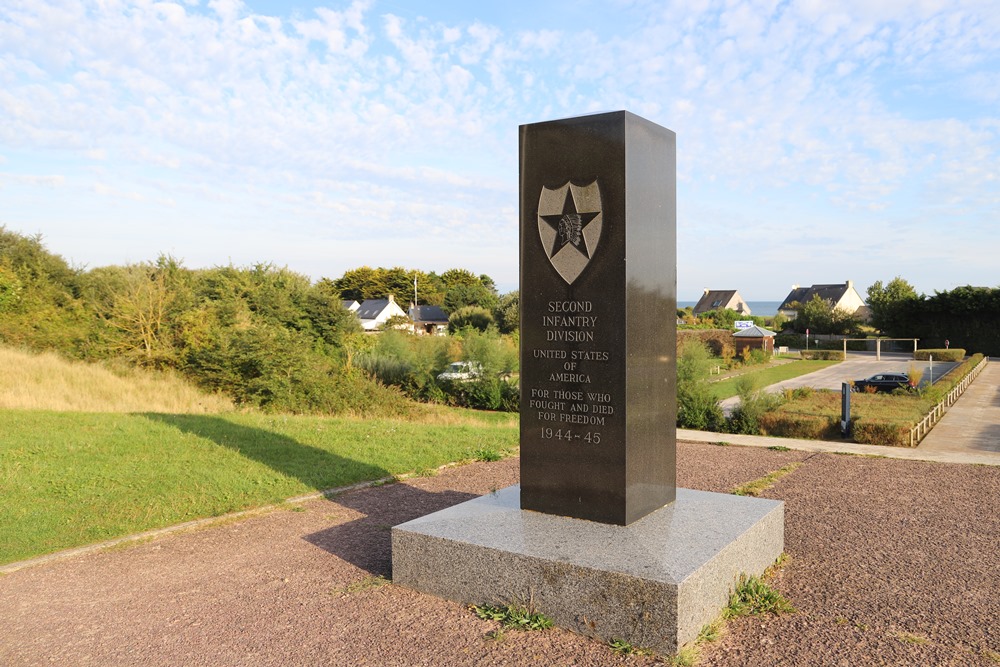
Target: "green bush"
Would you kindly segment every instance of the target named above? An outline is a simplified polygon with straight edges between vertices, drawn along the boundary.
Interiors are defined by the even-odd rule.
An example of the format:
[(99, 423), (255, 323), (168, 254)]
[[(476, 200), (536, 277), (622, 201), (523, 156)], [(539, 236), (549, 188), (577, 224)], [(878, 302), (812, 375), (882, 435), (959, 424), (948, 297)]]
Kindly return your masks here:
[(918, 349), (913, 354), (914, 360), (927, 361), (933, 356), (934, 361), (951, 362), (959, 362), (963, 360), (967, 351), (960, 348), (955, 348), (947, 349), (941, 348), (939, 349)]
[(779, 405), (782, 399), (779, 395), (765, 393), (758, 385), (755, 377), (751, 375), (744, 375), (737, 378), (736, 385), (740, 403), (732, 412), (727, 425), (728, 432), (747, 434), (759, 434), (761, 430), (760, 420), (762, 416)]
[(692, 337), (687, 339), (680, 349), (677, 362), (677, 427), (715, 431), (719, 430), (724, 421), (722, 410), (707, 381), (711, 359), (707, 345), (697, 338)]
[(833, 360), (842, 361), (846, 358), (842, 350), (820, 350), (812, 349), (807, 351), (803, 349), (800, 353), (802, 359), (819, 360)]

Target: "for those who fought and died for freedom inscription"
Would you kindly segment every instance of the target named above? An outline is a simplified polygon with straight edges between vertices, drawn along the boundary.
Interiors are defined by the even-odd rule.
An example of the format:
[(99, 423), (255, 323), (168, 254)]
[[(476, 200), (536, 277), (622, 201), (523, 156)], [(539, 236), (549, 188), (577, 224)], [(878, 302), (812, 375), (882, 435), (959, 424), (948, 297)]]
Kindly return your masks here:
[[(672, 324), (674, 307), (673, 133), (625, 112), (522, 126), (521, 210), (521, 393), (522, 507), (611, 523), (627, 523), (673, 499), (673, 434), (663, 430), (673, 389), (672, 331), (664, 333), (664, 322)], [(634, 197), (625, 192), (625, 172), (629, 169), (630, 188), (653, 184), (649, 196)], [(657, 174), (650, 184), (639, 169), (645, 165)], [(653, 128), (670, 136), (646, 136)]]

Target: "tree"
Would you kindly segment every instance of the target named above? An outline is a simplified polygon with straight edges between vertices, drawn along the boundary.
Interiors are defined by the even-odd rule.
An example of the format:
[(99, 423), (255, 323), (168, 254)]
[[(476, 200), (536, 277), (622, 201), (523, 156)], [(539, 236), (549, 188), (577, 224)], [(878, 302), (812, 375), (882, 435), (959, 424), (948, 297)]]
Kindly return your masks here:
[(494, 311), (500, 303), (497, 295), (479, 282), (470, 285), (461, 284), (455, 285), (447, 291), (444, 300), (444, 308), (450, 313), (472, 306), (477, 306), (488, 311)]
[(797, 315), (793, 322), (793, 327), (796, 331), (803, 332), (808, 328), (814, 333), (849, 334), (857, 330), (860, 324), (853, 314), (842, 309), (833, 307), (831, 303), (814, 294), (811, 300), (805, 304), (793, 303), (792, 307), (797, 311)]
[(454, 333), (468, 327), (474, 328), (480, 331), (485, 331), (494, 323), (492, 315), (489, 310), (475, 306), (469, 306), (458, 309), (449, 316), (449, 332)]
[(382, 299), (391, 294), (401, 302), (410, 301), (414, 293), (414, 280), (417, 284), (417, 298), (419, 304), (439, 305), (443, 304), (444, 294), (441, 278), (432, 273), (399, 267), (387, 268), (373, 268), (365, 266), (346, 271), (339, 279), (322, 278), (317, 284), (318, 287), (336, 294), (338, 298), (362, 301), (369, 299)]
[(883, 286), (882, 281), (877, 281), (867, 289), (867, 302), (871, 315), (870, 320), (872, 325), (881, 332), (895, 329), (900, 315), (900, 310), (905, 302), (920, 298), (912, 285), (897, 275), (887, 284)]
[(511, 333), (519, 329), (519, 291), (516, 290), (505, 294), (499, 298), (499, 302), (494, 314), (497, 325), (501, 333)]

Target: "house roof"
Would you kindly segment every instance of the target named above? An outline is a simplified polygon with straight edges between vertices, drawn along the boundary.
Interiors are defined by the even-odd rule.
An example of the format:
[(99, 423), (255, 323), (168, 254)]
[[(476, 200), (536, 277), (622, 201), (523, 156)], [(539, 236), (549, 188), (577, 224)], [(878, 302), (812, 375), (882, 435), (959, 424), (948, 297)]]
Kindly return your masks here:
[(409, 310), (409, 317), (415, 322), (439, 322), (444, 323), (448, 322), (448, 317), (444, 312), (442, 308), (438, 306), (428, 305), (422, 306), (411, 306)]
[(792, 310), (791, 305), (794, 302), (804, 305), (811, 301), (814, 295), (818, 295), (822, 299), (832, 304), (837, 304), (852, 286), (851, 282), (839, 284), (817, 284), (810, 287), (794, 287), (779, 307), (778, 310)]
[(362, 302), (356, 313), (361, 320), (375, 320), (389, 305), (390, 301), (387, 299), (370, 299)]
[(734, 337), (761, 338), (768, 337), (772, 337), (776, 335), (776, 333), (755, 324), (754, 326), (740, 330), (733, 334)]
[[(745, 304), (745, 302), (739, 295), (737, 290), (706, 290), (693, 309), (693, 314), (698, 314), (714, 310), (728, 308), (730, 303), (735, 299), (741, 304)], [(745, 312), (745, 314), (750, 314), (748, 306), (745, 311), (741, 310), (737, 312)]]
[(342, 306), (346, 309), (352, 311), (352, 312), (358, 309), (361, 305), (355, 300), (348, 299), (346, 300), (342, 300)]

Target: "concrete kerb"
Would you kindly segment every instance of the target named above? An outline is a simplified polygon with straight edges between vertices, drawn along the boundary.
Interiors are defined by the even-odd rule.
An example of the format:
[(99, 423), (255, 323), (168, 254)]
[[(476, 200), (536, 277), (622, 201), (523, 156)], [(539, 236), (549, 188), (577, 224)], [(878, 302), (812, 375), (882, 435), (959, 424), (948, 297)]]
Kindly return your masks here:
[(922, 451), (918, 448), (902, 448), (844, 442), (822, 441), (749, 435), (708, 432), (684, 429), (677, 429), (677, 441), (682, 441), (766, 448), (784, 447), (790, 449), (802, 451), (843, 454), (936, 462), (989, 465), (1000, 465), (1000, 454), (987, 452), (980, 453), (969, 452)]

